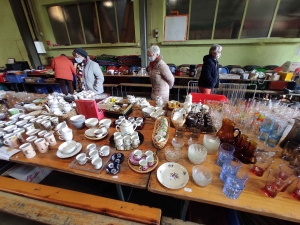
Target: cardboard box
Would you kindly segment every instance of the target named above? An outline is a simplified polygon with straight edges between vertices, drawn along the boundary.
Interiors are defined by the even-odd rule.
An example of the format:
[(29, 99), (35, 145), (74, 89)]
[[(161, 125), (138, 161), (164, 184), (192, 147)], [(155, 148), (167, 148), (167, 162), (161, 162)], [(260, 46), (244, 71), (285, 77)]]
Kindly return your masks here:
[(9, 176), (19, 180), (36, 183), (40, 183), (52, 170), (48, 168), (41, 167), (37, 167), (26, 165), (21, 165), (17, 164), (3, 173), (2, 176)]
[(280, 75), (280, 80), (287, 81), (291, 81), (292, 77), (293, 77), (293, 73), (291, 72), (279, 72), (276, 74)]

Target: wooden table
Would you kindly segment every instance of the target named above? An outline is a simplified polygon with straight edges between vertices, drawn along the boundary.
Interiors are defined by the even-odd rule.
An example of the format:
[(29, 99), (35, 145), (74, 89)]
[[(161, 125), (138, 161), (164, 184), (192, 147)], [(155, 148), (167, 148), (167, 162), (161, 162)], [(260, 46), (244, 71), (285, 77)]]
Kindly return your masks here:
[[(212, 172), (213, 176), (212, 183), (205, 187), (197, 186), (192, 177), (192, 169), (195, 165), (190, 162), (187, 155), (187, 145), (188, 133), (186, 133), (186, 141), (181, 154), (180, 160), (177, 162), (186, 168), (189, 174), (189, 181), (185, 187), (177, 190), (173, 190), (165, 187), (158, 181), (156, 173), (157, 169), (152, 172), (150, 178), (148, 185), (148, 191), (156, 193), (166, 195), (185, 200), (185, 203), (182, 210), (181, 219), (184, 219), (189, 200), (206, 203), (243, 211), (277, 218), (291, 221), (300, 222), (300, 217), (299, 210), (300, 202), (294, 199), (291, 194), (295, 184), (292, 184), (284, 193), (280, 192), (275, 199), (267, 197), (261, 189), (264, 187), (267, 174), (266, 172), (262, 177), (257, 177), (249, 171), (252, 167), (251, 165), (243, 164), (241, 169), (247, 171), (249, 176), (245, 189), (237, 200), (230, 199), (222, 193), (223, 183), (219, 177), (221, 169), (216, 163), (217, 155), (208, 155), (206, 160), (202, 165), (206, 166)], [(160, 161), (158, 167), (166, 162), (164, 155), (164, 150), (159, 150), (158, 154)], [(279, 153), (275, 157), (275, 161), (269, 168), (277, 168), (280, 162)], [(174, 128), (170, 128), (170, 132), (169, 145), (170, 143), (170, 138), (174, 136)], [(202, 134), (198, 140), (202, 143), (203, 136)]]
[[(50, 168), (54, 170), (99, 180), (116, 184), (120, 200), (125, 200), (122, 192), (121, 185), (129, 186), (136, 188), (145, 189), (147, 188), (148, 180), (150, 175), (149, 173), (145, 174), (138, 173), (134, 171), (128, 166), (127, 161), (129, 155), (132, 151), (122, 151), (125, 157), (125, 161), (121, 164), (121, 168), (119, 173), (115, 175), (109, 174), (105, 171), (105, 165), (103, 165), (104, 169), (99, 173), (95, 173), (87, 171), (76, 169), (70, 168), (70, 164), (75, 158), (75, 156), (65, 159), (61, 159), (56, 156), (58, 146), (62, 143), (56, 135), (57, 144), (56, 146), (50, 147), (48, 152), (44, 154), (37, 152), (37, 155), (33, 159), (28, 159), (20, 152), (11, 157), (10, 161), (23, 164), (35, 166), (42, 166)], [(82, 148), (81, 152), (85, 152), (87, 144), (95, 143), (98, 147), (104, 145), (109, 145), (109, 139), (113, 134), (117, 130), (113, 127), (109, 127), (109, 133), (104, 139), (96, 141), (90, 140), (85, 137), (84, 133), (87, 128), (80, 130), (76, 130), (71, 124), (67, 124), (73, 129), (74, 140), (82, 144)], [(151, 149), (149, 150), (156, 151), (152, 143), (151, 136), (154, 125), (153, 121), (149, 120), (144, 127), (140, 132), (144, 135), (144, 141), (138, 149), (145, 150)], [(141, 116), (143, 112), (139, 109), (137, 109), (130, 115), (137, 116)], [(108, 158), (103, 157), (103, 162)], [(110, 149), (116, 151), (113, 147)]]

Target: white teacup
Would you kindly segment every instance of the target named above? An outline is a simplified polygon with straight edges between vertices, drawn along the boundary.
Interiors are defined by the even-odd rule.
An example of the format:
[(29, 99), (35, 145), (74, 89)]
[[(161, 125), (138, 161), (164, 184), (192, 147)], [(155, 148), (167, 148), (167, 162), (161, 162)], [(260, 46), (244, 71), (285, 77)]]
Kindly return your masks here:
[(22, 151), (25, 156), (25, 157), (29, 159), (34, 157), (35, 155), (36, 157), (36, 153), (35, 150), (31, 144), (32, 143), (26, 143), (22, 145), (18, 148)]
[(27, 122), (23, 120), (16, 122), (16, 125), (20, 128), (22, 128), (25, 124), (26, 126)]
[(109, 128), (112, 122), (110, 119), (102, 119), (99, 123), (99, 124), (104, 126), (105, 127), (107, 128), (105, 129), (109, 129)]
[(85, 148), (89, 151), (96, 150), (96, 144), (92, 143), (93, 144), (90, 144)]
[(140, 142), (139, 137), (137, 136), (133, 136), (131, 139), (131, 143), (134, 145), (138, 145)]
[(88, 160), (88, 159), (85, 153), (81, 153), (76, 156), (76, 161), (77, 159), (78, 164), (83, 165), (85, 165)]
[(104, 136), (107, 132), (107, 128), (105, 127), (101, 127), (100, 129), (96, 129), (94, 132), (95, 137), (100, 138)]
[(115, 132), (114, 135), (114, 139), (116, 139), (122, 136), (121, 132)]
[(110, 153), (110, 147), (108, 146), (103, 146), (101, 147), (99, 152), (101, 156), (108, 156)]
[(91, 150), (89, 153), (89, 155), (91, 159), (98, 158), (99, 158), (99, 155), (98, 150)]
[(137, 149), (135, 150), (134, 151), (134, 157), (136, 160), (140, 160), (142, 158), (142, 154), (143, 154), (141, 150)]
[(139, 161), (139, 165), (142, 166), (147, 166), (147, 162), (146, 159), (142, 159)]
[(146, 156), (153, 156), (153, 151), (149, 150), (148, 149), (145, 153)]
[(121, 136), (119, 136), (119, 137), (115, 139), (115, 143), (118, 147), (119, 146), (123, 145), (123, 140), (125, 139)]
[(51, 123), (55, 126), (59, 124), (59, 118), (57, 117), (51, 117), (50, 119)]
[(124, 143), (124, 145), (131, 145), (131, 138), (128, 134), (127, 136), (125, 136), (123, 141)]
[(60, 123), (56, 126), (56, 130), (59, 132), (57, 133), (60, 134), (59, 131), (62, 129), (66, 127), (68, 127), (66, 122), (64, 121)]
[(100, 169), (102, 166), (102, 159), (99, 157), (95, 158), (92, 159), (92, 164), (93, 164), (95, 169)]

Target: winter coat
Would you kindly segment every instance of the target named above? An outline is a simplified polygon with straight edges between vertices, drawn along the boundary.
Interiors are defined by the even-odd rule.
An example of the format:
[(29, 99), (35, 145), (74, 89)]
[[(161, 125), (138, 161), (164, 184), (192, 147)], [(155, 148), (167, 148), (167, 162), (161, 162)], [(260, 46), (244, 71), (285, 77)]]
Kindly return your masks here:
[(73, 80), (73, 74), (76, 74), (76, 71), (71, 61), (65, 56), (58, 56), (52, 60), (52, 64), (51, 65), (55, 73), (55, 78), (69, 80)]
[(203, 57), (203, 62), (202, 69), (200, 77), (198, 81), (198, 86), (205, 88), (214, 89), (212, 88), (217, 88), (219, 83), (219, 74), (218, 61), (211, 55), (207, 55)]
[(101, 69), (100, 68), (99, 64), (93, 61), (87, 56), (87, 62), (83, 70), (83, 81), (85, 88), (85, 90), (91, 90), (97, 94), (103, 93), (104, 91), (103, 87), (104, 77)]
[(149, 67), (149, 74), (152, 85), (152, 89), (151, 98), (152, 100), (156, 100), (156, 96), (161, 96), (164, 102), (169, 101), (169, 93), (174, 84), (174, 77), (170, 70), (168, 65), (163, 61), (161, 56), (159, 56), (155, 61), (152, 68)]

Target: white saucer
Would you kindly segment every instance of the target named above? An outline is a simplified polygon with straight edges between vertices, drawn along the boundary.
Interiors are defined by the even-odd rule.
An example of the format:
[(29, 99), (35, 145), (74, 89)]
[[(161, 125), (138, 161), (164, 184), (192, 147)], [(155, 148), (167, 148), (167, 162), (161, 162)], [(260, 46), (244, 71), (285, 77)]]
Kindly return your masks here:
[(61, 151), (57, 150), (57, 154), (56, 152), (57, 157), (62, 158), (68, 158), (73, 156), (80, 152), (82, 148), (82, 144), (78, 142), (76, 143), (78, 143), (78, 147), (76, 148), (75, 149), (73, 152), (66, 154), (62, 153)]
[(85, 135), (89, 137), (94, 137), (94, 131), (98, 128), (89, 128), (91, 129), (87, 129), (85, 132)]

